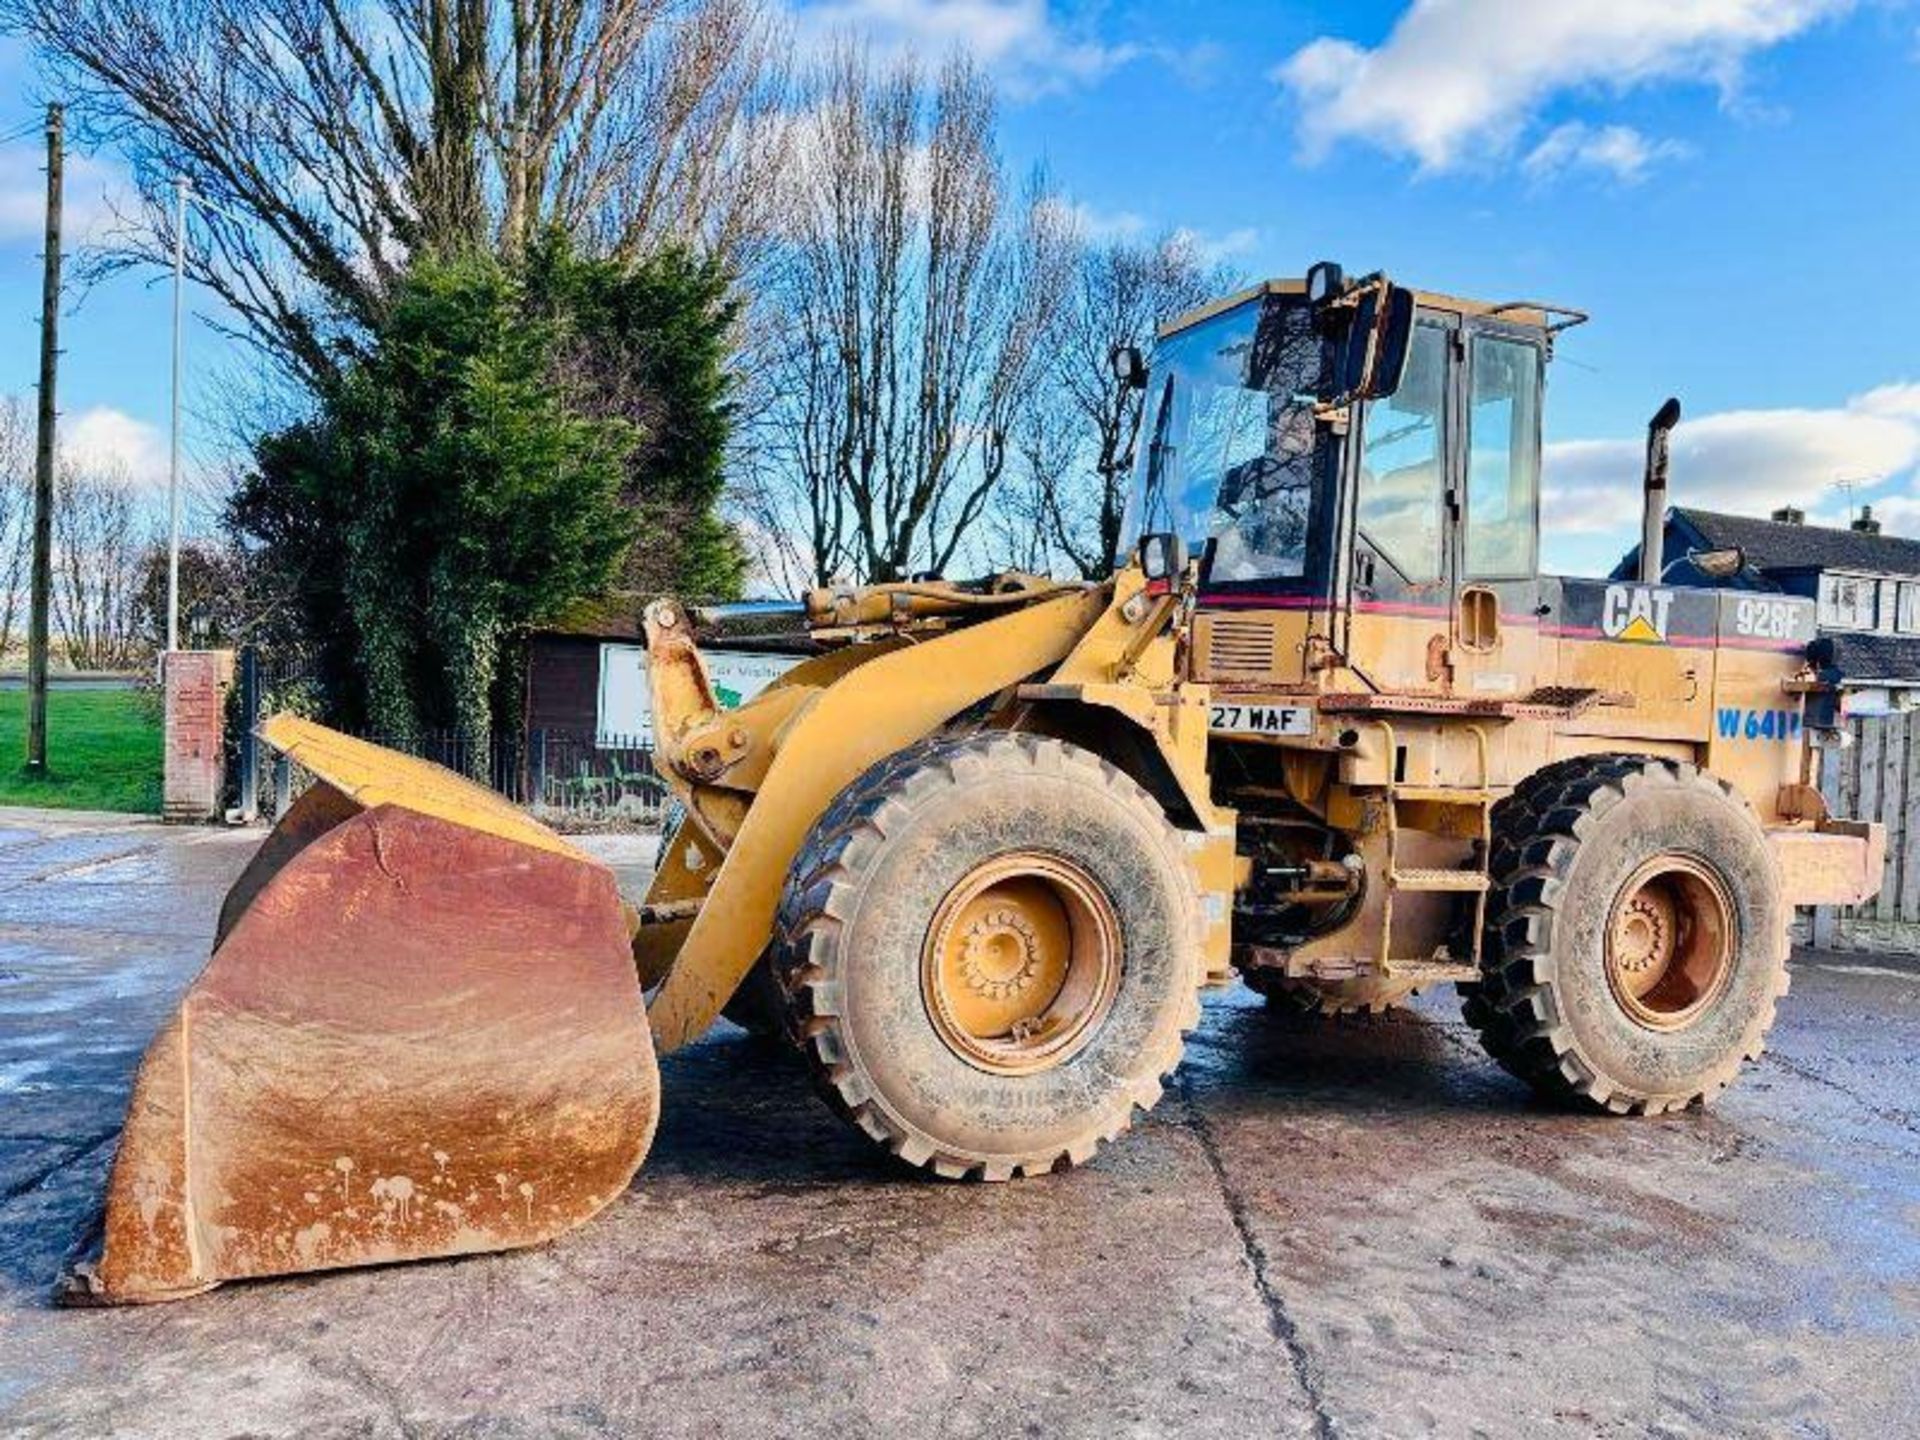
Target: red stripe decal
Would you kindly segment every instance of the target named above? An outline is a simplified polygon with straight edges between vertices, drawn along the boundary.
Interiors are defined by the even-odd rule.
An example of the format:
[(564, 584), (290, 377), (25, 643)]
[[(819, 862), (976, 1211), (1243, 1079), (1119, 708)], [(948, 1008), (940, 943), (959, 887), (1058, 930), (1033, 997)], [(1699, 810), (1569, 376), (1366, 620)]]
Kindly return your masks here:
[[(1318, 597), (1279, 596), (1207, 595), (1199, 600), (1200, 609), (1248, 609), (1285, 611), (1320, 610), (1330, 611), (1340, 608)], [(1361, 601), (1352, 606), (1356, 613), (1375, 614), (1397, 618), (1448, 618), (1453, 614), (1452, 606), (1383, 601)], [(1501, 620), (1504, 625), (1527, 627), (1539, 624), (1537, 616), (1502, 614)]]

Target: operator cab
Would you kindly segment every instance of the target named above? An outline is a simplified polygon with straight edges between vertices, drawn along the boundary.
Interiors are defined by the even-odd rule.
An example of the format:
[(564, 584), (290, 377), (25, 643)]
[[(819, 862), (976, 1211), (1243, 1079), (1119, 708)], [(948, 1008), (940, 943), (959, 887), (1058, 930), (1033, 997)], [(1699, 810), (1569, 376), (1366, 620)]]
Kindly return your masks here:
[(1318, 611), (1342, 631), (1354, 612), (1443, 616), (1482, 609), (1493, 616), (1531, 609), (1538, 571), (1542, 391), (1553, 336), (1584, 316), (1536, 304), (1490, 305), (1405, 290), (1377, 276), (1351, 283), (1323, 264), (1304, 281), (1275, 281), (1176, 320), (1161, 331), (1149, 374), (1127, 535), (1176, 534), (1196, 559), (1201, 608)]

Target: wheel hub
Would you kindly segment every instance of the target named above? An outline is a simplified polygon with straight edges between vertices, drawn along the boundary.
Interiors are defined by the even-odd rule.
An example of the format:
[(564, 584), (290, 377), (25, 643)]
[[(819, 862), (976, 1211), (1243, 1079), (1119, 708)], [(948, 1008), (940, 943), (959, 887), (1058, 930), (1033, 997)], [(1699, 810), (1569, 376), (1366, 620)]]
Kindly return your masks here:
[(1041, 942), (1034, 928), (1017, 910), (1003, 907), (988, 912), (968, 926), (962, 938), (960, 976), (969, 993), (997, 1003), (1030, 991), (1042, 964)]
[(922, 988), (928, 1014), (944, 1043), (970, 1065), (996, 1074), (1028, 1074), (1060, 1064), (1084, 1046), (1110, 1008), (1120, 977), (1121, 953), (1118, 917), (1108, 897), (1084, 870), (1059, 857), (1019, 851), (978, 865), (943, 899), (923, 943)]
[(1725, 884), (1709, 866), (1689, 856), (1663, 855), (1646, 862), (1629, 879), (1616, 902), (1606, 930), (1606, 966), (1610, 989), (1628, 1017), (1646, 1029), (1672, 1032), (1690, 1025), (1722, 995), (1732, 974), (1737, 941), (1733, 909)]
[(1614, 941), (1618, 954), (1618, 964), (1623, 973), (1638, 980), (1655, 978), (1671, 963), (1674, 927), (1672, 913), (1659, 897), (1643, 889), (1627, 902), (1618, 921)]

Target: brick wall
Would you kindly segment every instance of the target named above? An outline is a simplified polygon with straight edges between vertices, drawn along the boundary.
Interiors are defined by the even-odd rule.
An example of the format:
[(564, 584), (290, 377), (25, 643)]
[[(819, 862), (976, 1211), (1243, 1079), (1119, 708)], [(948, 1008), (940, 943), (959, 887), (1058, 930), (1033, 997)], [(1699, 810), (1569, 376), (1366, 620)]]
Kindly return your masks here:
[(224, 734), (226, 693), (234, 678), (234, 655), (232, 651), (173, 651), (164, 656), (165, 736), (163, 816), (170, 822), (200, 822), (217, 817), (224, 784)]

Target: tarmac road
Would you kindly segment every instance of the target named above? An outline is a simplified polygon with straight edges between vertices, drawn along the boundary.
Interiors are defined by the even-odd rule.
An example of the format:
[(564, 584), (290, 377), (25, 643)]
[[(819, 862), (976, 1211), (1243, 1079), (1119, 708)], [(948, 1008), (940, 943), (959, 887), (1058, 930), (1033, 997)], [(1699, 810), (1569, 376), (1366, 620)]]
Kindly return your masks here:
[(220, 896), (253, 843), (245, 835), (0, 811), (0, 1433), (34, 1435), (1205, 1435), (1889, 1435), (1913, 1432), (1920, 1406), (1920, 961), (1803, 954), (1771, 1052), (1713, 1112), (1648, 1121), (1592, 1120), (1542, 1109), (1480, 1055), (1445, 992), (1383, 1023), (1292, 1022), (1268, 1016), (1244, 991), (1214, 999), (1171, 1093), (1133, 1135), (1076, 1174), (1004, 1187), (928, 1183), (897, 1173), (812, 1098), (792, 1061), (727, 1029), (665, 1065), (667, 1109), (651, 1160), (630, 1192), (589, 1228), (536, 1252), (225, 1288), (181, 1304), (117, 1311), (55, 1311), (46, 1296), (65, 1258), (88, 1243), (133, 1066), (203, 956)]

